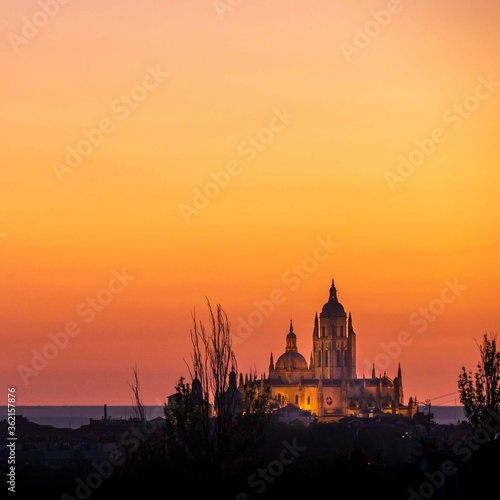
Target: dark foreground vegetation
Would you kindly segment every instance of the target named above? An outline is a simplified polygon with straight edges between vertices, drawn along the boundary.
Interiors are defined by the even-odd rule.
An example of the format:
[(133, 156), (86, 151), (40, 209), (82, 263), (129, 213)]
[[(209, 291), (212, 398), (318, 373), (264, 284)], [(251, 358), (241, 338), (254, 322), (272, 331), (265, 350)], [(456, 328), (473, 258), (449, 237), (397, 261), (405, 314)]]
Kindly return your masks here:
[[(480, 360), (474, 373), (463, 368), (457, 384), (467, 420), (461, 424), (442, 426), (433, 422), (432, 414), (418, 412), (413, 418), (373, 413), (373, 418), (346, 417), (337, 422), (325, 423), (313, 421), (292, 404), (278, 409), (273, 404), (270, 387), (241, 391), (236, 388), (236, 360), (232, 349), (228, 318), (219, 305), (214, 312), (209, 303), (210, 327), (206, 328), (193, 317), (191, 336), (193, 346), (191, 383), (180, 379), (165, 408), (164, 418), (148, 419), (141, 400), (137, 368), (132, 388), (136, 403), (136, 418), (129, 421), (101, 420), (75, 430), (38, 426), (21, 418), (16, 421), (17, 438), (14, 453), (5, 445), (1, 448), (0, 465), (5, 475), (4, 489), (18, 499), (71, 500), (185, 498), (205, 497), (236, 500), (329, 497), (367, 498), (393, 500), (468, 500), (496, 496), (500, 486), (500, 357), (495, 336), (485, 336), (479, 346)], [(0, 423), (0, 435), (8, 436), (8, 421)]]
[[(267, 414), (250, 415), (237, 419), (222, 456), (219, 450), (206, 448), (203, 436), (193, 432), (194, 442), (181, 442), (164, 419), (112, 422), (98, 421), (76, 430), (62, 430), (19, 421), (20, 442), (17, 456), (14, 498), (73, 499), (161, 498), (176, 497), (191, 498), (201, 495), (222, 499), (298, 498), (302, 496), (347, 494), (354, 498), (418, 499), (423, 498), (458, 500), (478, 498), (500, 487), (500, 442), (491, 431), (500, 428), (500, 418), (493, 416), (487, 423), (488, 429), (464, 423), (447, 426), (436, 425), (425, 415), (419, 414), (413, 419), (389, 416), (368, 421), (351, 418), (332, 424), (293, 422), (281, 423)], [(60, 451), (69, 446), (66, 460), (50, 461), (51, 453), (46, 453), (44, 460), (36, 457), (42, 447)], [(2, 455), (2, 468), (7, 471), (6, 456)], [(28, 434), (23, 439), (23, 426)]]

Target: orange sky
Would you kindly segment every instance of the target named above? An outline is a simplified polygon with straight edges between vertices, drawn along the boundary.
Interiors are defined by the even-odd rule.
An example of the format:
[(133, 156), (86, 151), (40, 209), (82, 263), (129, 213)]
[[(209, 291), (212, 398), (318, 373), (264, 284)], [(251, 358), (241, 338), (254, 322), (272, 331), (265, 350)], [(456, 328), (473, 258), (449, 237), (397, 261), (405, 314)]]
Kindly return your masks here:
[[(500, 176), (499, 170), (500, 64), (498, 60), (500, 8), (498, 1), (307, 1), (242, 0), (239, 6), (207, 0), (69, 2), (20, 0), (3, 5), (1, 58), (0, 175), (1, 186), (0, 253), (2, 263), (0, 376), (4, 387), (16, 386), (19, 404), (130, 404), (133, 366), (137, 363), (145, 404), (161, 404), (181, 375), (188, 376), (185, 361), (190, 357), (191, 310), (206, 320), (206, 298), (225, 307), (233, 326), (239, 371), (266, 372), (271, 350), (276, 358), (285, 349), (285, 336), (292, 316), (300, 352), (309, 360), (314, 316), (327, 299), (331, 278), (335, 278), (339, 299), (352, 315), (358, 343), (357, 372), (360, 377), (374, 361), (392, 377), (402, 364), (405, 395), (453, 405), (456, 387), (462, 364), (474, 370), (478, 355), (476, 343), (486, 331), (498, 331)], [(401, 331), (407, 332), (408, 345), (395, 347)], [(246, 332), (241, 325), (248, 319), (261, 324)], [(266, 316), (257, 311), (268, 305)]]

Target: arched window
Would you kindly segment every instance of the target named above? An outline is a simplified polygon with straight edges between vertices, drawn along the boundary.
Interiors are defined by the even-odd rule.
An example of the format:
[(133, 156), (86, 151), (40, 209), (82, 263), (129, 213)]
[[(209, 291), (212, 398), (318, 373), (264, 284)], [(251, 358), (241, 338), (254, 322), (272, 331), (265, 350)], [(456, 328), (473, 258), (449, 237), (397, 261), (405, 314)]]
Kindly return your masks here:
[(321, 367), (322, 366), (321, 362), (322, 358), (322, 353), (320, 350), (318, 353), (317, 359), (318, 357), (318, 367)]
[(328, 363), (329, 351), (327, 350), (325, 351), (324, 352), (325, 356), (324, 357), (324, 366), (327, 367), (328, 367)]
[(299, 402), (299, 397), (297, 394), (295, 397), (295, 402), (298, 406)]
[(337, 366), (341, 366), (341, 354), (340, 350), (337, 350)]
[(278, 398), (277, 396), (278, 402), (280, 402), (282, 401), (281, 393), (278, 393)]
[(307, 404), (310, 405), (310, 396), (308, 396), (307, 399)]

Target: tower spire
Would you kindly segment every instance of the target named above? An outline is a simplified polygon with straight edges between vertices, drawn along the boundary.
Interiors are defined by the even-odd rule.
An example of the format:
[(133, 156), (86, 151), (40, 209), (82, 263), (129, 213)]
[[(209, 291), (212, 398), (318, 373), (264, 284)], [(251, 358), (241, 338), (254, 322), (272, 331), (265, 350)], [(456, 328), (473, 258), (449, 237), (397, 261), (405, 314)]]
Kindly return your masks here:
[(338, 301), (337, 296), (337, 290), (334, 283), (334, 279), (332, 277), (332, 281), (330, 291), (330, 299), (335, 299), (333, 300)]
[(291, 351), (297, 351), (297, 339), (296, 335), (293, 331), (293, 324), (291, 319), (290, 322), (290, 329), (288, 335), (287, 333), (286, 342), (286, 352)]

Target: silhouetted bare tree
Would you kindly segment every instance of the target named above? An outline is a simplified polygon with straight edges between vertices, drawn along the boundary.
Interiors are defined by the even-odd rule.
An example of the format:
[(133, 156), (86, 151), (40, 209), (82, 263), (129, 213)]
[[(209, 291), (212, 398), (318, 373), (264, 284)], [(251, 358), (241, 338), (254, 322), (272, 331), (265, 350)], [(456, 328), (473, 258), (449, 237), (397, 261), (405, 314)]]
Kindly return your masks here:
[[(227, 315), (221, 305), (217, 304), (214, 311), (207, 297), (207, 304), (209, 316), (209, 326), (205, 327), (203, 321), (198, 321), (194, 310), (192, 314), (193, 326), (190, 331), (190, 335), (193, 349), (191, 357), (191, 367), (189, 367), (191, 378), (199, 383), (203, 400), (210, 402), (215, 410), (214, 433), (215, 440), (210, 439), (218, 459), (222, 460), (228, 445), (233, 416), (229, 410), (233, 407), (232, 402), (225, 399), (233, 396), (228, 390), (230, 372), (237, 369), (237, 363), (233, 349), (230, 329), (231, 325)], [(203, 418), (209, 434), (211, 430), (210, 407), (205, 405), (201, 407), (204, 413)]]
[(142, 399), (140, 395), (140, 386), (137, 367), (136, 363), (133, 369), (134, 377), (134, 382), (132, 383), (129, 382), (129, 385), (132, 390), (134, 397), (134, 403), (133, 409), (137, 419), (141, 421), (146, 420), (146, 413), (144, 405)]
[[(185, 463), (187, 467), (194, 465), (197, 475), (201, 470), (210, 475), (209, 468), (217, 475), (223, 473), (228, 454), (231, 448), (232, 430), (234, 422), (235, 399), (241, 396), (234, 383), (237, 367), (236, 359), (232, 346), (230, 322), (226, 313), (220, 304), (213, 308), (207, 298), (208, 314), (208, 325), (198, 319), (196, 313), (192, 311), (192, 327), (189, 332), (192, 345), (191, 360), (187, 365), (192, 383), (186, 382), (182, 376), (176, 387), (176, 392), (165, 409), (167, 424), (167, 437), (171, 458), (178, 463)], [(234, 381), (230, 387), (230, 380)]]

